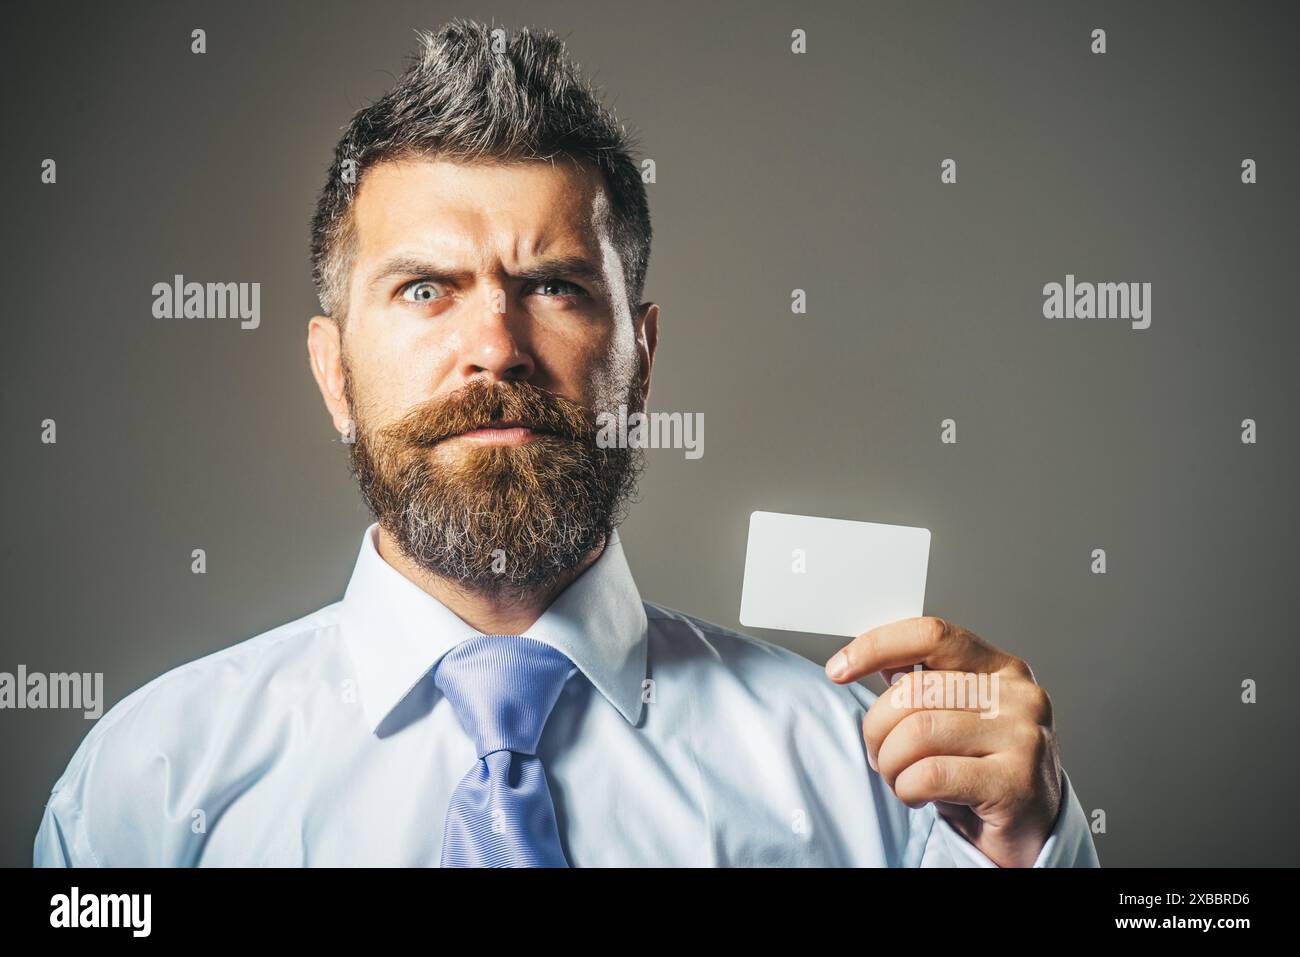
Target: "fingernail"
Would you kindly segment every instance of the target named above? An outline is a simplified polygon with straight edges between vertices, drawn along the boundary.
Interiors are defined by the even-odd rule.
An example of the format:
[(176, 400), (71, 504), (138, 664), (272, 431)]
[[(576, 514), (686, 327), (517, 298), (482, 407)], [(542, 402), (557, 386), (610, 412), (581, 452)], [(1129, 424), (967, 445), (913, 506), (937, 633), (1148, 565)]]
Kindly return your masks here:
[(875, 760), (870, 751), (868, 751), (867, 754), (868, 762), (872, 770), (878, 772), (878, 768)]
[(829, 676), (834, 679), (842, 678), (848, 672), (848, 659), (846, 654), (841, 650), (827, 664), (826, 669)]

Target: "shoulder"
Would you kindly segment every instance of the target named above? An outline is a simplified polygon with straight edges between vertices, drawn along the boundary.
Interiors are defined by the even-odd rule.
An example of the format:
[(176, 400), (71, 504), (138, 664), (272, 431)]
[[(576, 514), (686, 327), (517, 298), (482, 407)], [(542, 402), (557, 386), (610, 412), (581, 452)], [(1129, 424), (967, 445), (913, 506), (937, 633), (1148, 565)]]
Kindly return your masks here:
[(186, 739), (203, 730), (204, 722), (225, 714), (264, 690), (269, 682), (290, 676), (297, 670), (311, 665), (302, 652), (338, 623), (334, 604), (305, 616), (166, 671), (117, 702), (87, 734), (60, 782), (55, 785), (56, 791), (65, 779), (80, 772), (96, 753), (128, 744), (130, 752), (139, 752), (166, 745), (169, 739), (184, 735)]
[[(181, 801), (206, 760), (237, 735), (255, 751), (249, 722), (273, 719), (277, 708), (291, 712), (295, 695), (310, 692), (314, 672), (322, 667), (322, 655), (337, 628), (337, 603), (167, 671), (122, 698), (98, 720), (78, 745), (65, 770), (52, 787), (46, 814), (59, 817), (58, 827), (88, 829), (90, 846), (107, 833), (130, 838), (135, 860), (163, 860), (162, 849), (150, 846), (149, 834), (157, 830), (158, 801)], [(103, 845), (92, 849), (99, 863), (113, 864), (105, 856)]]
[[(650, 653), (652, 661), (677, 669), (689, 669), (694, 681), (724, 683), (742, 688), (746, 693), (769, 704), (841, 708), (851, 712), (864, 712), (875, 700), (876, 694), (862, 684), (837, 685), (827, 677), (823, 667), (796, 652), (770, 641), (742, 633), (668, 607), (649, 602), (643, 602), (650, 625)], [(827, 656), (838, 648), (827, 645)]]

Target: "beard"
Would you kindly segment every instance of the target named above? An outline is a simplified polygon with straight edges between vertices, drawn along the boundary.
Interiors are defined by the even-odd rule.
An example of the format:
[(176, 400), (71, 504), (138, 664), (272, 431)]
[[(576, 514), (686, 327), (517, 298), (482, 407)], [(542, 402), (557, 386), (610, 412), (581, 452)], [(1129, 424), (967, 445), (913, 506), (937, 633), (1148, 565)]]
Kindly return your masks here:
[[(425, 571), (474, 593), (505, 600), (538, 593), (558, 584), (620, 525), (642, 467), (641, 449), (597, 446), (596, 411), (523, 381), (485, 382), (477, 379), (450, 395), (415, 406), (393, 424), (371, 430), (360, 420), (349, 370), (344, 362), (344, 389), (357, 429), (350, 450), (350, 466), (370, 512), (406, 558)], [(518, 422), (538, 433), (521, 445), (481, 445), (471, 440), (445, 442), (450, 436), (501, 421)], [(622, 400), (630, 412), (641, 411), (639, 386), (634, 376)]]

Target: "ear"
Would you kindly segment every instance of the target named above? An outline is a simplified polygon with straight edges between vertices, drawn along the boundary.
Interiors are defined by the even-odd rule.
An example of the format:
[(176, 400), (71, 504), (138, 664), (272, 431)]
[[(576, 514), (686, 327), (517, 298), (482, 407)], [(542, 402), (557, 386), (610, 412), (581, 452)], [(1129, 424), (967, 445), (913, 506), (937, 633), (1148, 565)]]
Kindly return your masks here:
[(657, 349), (659, 308), (656, 303), (644, 303), (639, 306), (636, 328), (636, 338), (637, 348), (640, 355), (642, 372), (641, 383), (642, 408), (646, 408), (650, 392), (652, 370), (655, 353)]
[(344, 381), (342, 363), (342, 337), (338, 324), (330, 317), (316, 315), (309, 321), (307, 343), (310, 367), (336, 431), (346, 435), (352, 428), (352, 420), (344, 392)]

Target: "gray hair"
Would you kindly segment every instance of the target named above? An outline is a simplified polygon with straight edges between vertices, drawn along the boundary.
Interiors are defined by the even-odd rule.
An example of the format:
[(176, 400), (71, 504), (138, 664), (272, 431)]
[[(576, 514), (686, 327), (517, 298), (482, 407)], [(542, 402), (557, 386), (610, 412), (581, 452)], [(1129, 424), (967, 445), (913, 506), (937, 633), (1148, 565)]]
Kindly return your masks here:
[[(604, 178), (609, 199), (608, 228), (623, 265), (624, 281), (633, 314), (640, 300), (650, 257), (651, 227), (644, 183), (632, 155), (633, 141), (566, 54), (564, 42), (552, 32), (521, 30), (506, 39), (503, 52), (494, 51), (494, 29), (472, 20), (455, 19), (436, 32), (417, 31), (420, 47), (397, 84), (373, 104), (355, 113), (340, 140), (312, 222), (312, 275), (323, 312), (342, 322), (356, 250), (352, 206), (365, 171), (384, 161), (419, 156), (448, 158), (458, 162), (545, 160), (563, 157), (594, 164)], [(359, 172), (353, 178), (342, 175), (350, 168)]]

